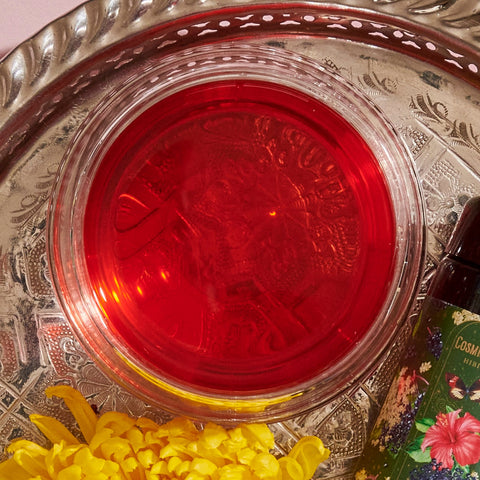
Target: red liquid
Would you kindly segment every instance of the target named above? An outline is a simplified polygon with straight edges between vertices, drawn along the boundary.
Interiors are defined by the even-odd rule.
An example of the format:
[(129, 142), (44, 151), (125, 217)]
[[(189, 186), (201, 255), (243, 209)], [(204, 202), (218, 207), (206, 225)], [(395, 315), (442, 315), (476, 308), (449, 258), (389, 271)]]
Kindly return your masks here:
[(395, 227), (390, 196), (374, 156), (357, 132), (327, 106), (291, 89), (257, 81), (230, 80), (191, 87), (157, 103), (128, 125), (109, 149), (93, 181), (86, 212), (84, 238), (91, 284), (111, 330), (132, 353), (151, 368), (178, 382), (201, 388), (246, 392), (275, 389), (308, 380), (345, 355), (368, 330), (385, 297), (392, 274), (395, 242)]

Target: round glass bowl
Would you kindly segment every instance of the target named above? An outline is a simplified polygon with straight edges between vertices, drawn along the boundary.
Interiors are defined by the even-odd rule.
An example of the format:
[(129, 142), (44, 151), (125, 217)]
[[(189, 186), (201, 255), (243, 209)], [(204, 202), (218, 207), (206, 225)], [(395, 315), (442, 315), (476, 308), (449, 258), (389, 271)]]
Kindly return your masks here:
[(285, 418), (325, 403), (370, 374), (394, 339), (412, 304), (424, 253), (421, 202), (412, 163), (395, 131), (375, 106), (341, 78), (309, 60), (277, 48), (221, 43), (185, 50), (138, 71), (89, 115), (65, 155), (48, 213), (48, 258), (57, 297), (81, 343), (108, 375), (146, 401), (173, 412), (202, 419), (271, 421)]

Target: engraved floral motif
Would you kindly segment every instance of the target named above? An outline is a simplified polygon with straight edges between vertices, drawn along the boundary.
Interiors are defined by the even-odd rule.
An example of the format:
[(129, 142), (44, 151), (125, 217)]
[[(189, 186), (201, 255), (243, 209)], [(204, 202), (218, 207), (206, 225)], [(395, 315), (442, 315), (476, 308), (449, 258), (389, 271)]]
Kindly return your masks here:
[(461, 180), (459, 171), (451, 162), (449, 158), (445, 155), (434, 162), (425, 174), (422, 183), (427, 208), (426, 215), (427, 224), (441, 241), (445, 245), (458, 219), (460, 213), (468, 199), (476, 194), (476, 188), (472, 185), (467, 185)]
[(466, 147), (474, 150), (480, 154), (480, 135), (475, 130), (473, 125), (460, 120), (453, 120), (449, 118), (449, 113), (447, 105), (440, 101), (434, 101), (428, 94), (424, 95), (419, 94), (411, 99), (410, 107), (412, 108), (414, 114), (422, 123), (438, 132), (452, 147), (461, 146)]
[(366, 92), (372, 95), (386, 94), (389, 95), (396, 94), (398, 86), (398, 81), (387, 76), (385, 76), (376, 72), (370, 67), (369, 71), (359, 76), (360, 83)]

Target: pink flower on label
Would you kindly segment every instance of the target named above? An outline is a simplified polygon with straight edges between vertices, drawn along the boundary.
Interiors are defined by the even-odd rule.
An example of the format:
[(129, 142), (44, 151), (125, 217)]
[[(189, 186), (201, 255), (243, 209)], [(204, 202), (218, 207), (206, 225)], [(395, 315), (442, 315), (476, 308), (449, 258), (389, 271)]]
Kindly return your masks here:
[(461, 466), (471, 465), (480, 461), (480, 421), (467, 412), (463, 417), (459, 417), (460, 409), (455, 411), (447, 413), (440, 413), (436, 418), (436, 424), (429, 428), (426, 433), (423, 441), (421, 447), (424, 452), (429, 446), (431, 447), (430, 456), (435, 459), (439, 463), (441, 462), (443, 467), (451, 469), (453, 466), (453, 458)]

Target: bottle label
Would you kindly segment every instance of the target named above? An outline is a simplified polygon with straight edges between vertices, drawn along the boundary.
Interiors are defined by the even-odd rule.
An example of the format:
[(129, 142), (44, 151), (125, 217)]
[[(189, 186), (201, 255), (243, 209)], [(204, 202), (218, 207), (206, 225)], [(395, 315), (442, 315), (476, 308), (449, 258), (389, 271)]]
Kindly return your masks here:
[(355, 480), (393, 480), (480, 479), (480, 316), (428, 296), (401, 364), (401, 368), (391, 387), (360, 461), (355, 476)]

